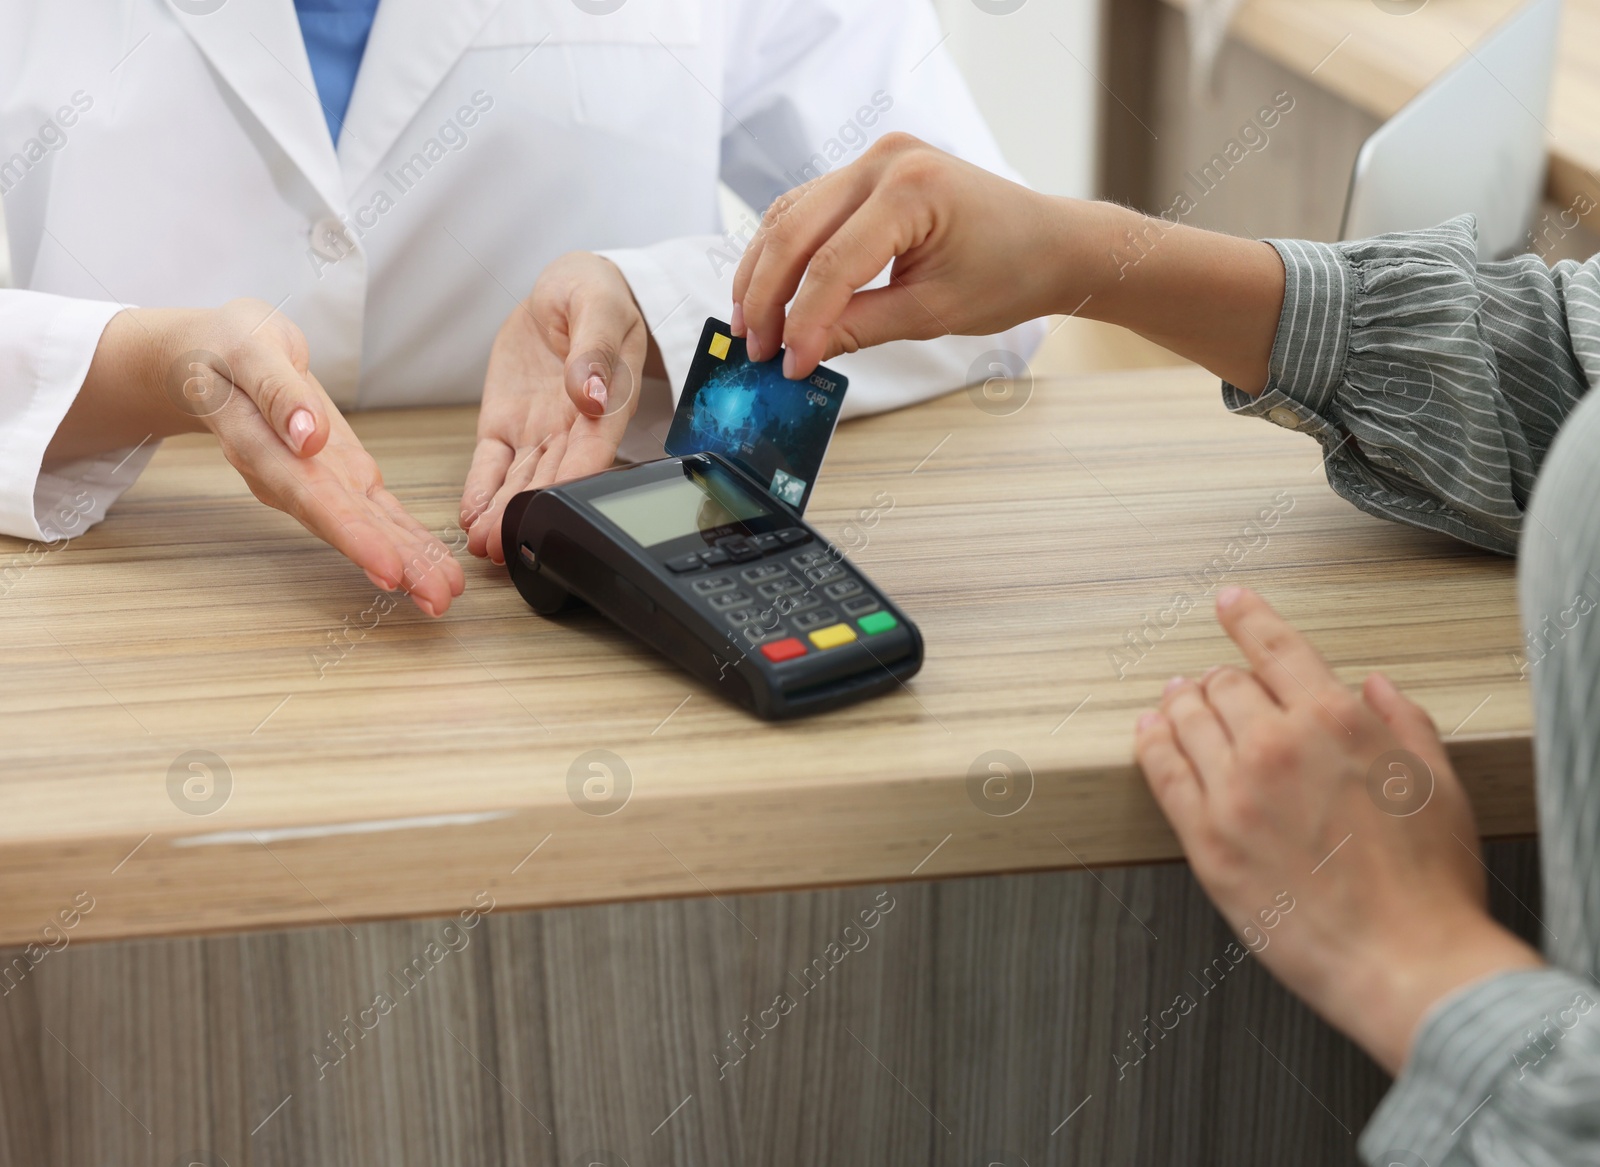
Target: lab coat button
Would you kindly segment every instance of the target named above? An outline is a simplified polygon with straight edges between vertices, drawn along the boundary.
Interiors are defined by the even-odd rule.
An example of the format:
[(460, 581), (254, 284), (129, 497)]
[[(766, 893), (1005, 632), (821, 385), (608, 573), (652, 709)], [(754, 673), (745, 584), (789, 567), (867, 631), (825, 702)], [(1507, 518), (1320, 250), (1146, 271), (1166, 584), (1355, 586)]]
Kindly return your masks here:
[(1268, 411), (1267, 418), (1275, 424), (1287, 429), (1295, 430), (1301, 426), (1301, 419), (1293, 410), (1285, 406), (1277, 406)]
[(333, 263), (337, 263), (348, 255), (354, 248), (354, 244), (340, 220), (331, 215), (317, 220), (312, 226), (310, 232), (310, 241), (312, 249), (322, 258)]

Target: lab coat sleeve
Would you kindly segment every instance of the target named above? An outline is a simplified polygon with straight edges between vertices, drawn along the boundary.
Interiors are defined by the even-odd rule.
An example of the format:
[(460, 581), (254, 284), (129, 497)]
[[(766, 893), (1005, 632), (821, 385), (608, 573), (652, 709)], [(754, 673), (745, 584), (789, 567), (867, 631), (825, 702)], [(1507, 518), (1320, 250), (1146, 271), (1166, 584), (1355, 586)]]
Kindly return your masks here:
[(157, 446), (155, 442), (42, 470), (44, 453), (81, 388), (106, 325), (124, 306), (29, 291), (0, 290), (0, 534), (51, 543), (76, 535), (103, 518), (109, 505), (137, 478)]
[[(741, 0), (732, 6), (725, 57), (722, 179), (758, 211), (787, 189), (855, 160), (878, 136), (903, 130), (982, 167), (1015, 179), (942, 42), (943, 34), (927, 0)], [(675, 395), (681, 389), (706, 317), (728, 318), (732, 278), (756, 223), (730, 224), (726, 235), (668, 240), (649, 247), (603, 252), (624, 272), (661, 351)], [(897, 408), (990, 377), (997, 366), (1018, 370), (1044, 337), (1044, 322), (1033, 321), (996, 336), (896, 342), (829, 360), (851, 382), (842, 415), (847, 417)]]

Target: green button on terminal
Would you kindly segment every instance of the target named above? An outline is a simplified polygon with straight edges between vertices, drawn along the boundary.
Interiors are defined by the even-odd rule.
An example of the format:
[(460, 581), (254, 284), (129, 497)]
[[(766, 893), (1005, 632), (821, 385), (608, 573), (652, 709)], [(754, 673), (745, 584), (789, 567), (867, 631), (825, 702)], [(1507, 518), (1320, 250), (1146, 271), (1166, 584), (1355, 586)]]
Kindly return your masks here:
[(897, 627), (898, 622), (892, 614), (886, 611), (878, 611), (863, 617), (857, 621), (858, 625), (863, 632), (870, 635), (885, 632)]

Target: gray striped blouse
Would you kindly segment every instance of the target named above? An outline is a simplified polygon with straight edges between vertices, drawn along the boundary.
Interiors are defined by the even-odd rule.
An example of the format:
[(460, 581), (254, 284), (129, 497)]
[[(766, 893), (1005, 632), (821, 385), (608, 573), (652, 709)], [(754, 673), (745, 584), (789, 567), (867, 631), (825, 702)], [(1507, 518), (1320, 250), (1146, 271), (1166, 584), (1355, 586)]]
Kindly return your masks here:
[[(1536, 255), (1479, 265), (1473, 220), (1463, 217), (1433, 229), (1340, 245), (1272, 240), (1287, 269), (1287, 288), (1266, 391), (1254, 399), (1225, 383), (1227, 407), (1312, 435), (1322, 444), (1331, 488), (1362, 510), (1504, 553), (1515, 553), (1541, 468), (1563, 425), (1556, 485), (1543, 482), (1520, 565), (1524, 623), (1556, 597), (1588, 597), (1584, 615), (1600, 601), (1600, 392), (1579, 403), (1600, 378), (1600, 258), (1548, 267)], [(1377, 1167), (1600, 1164), (1600, 844), (1600, 620), (1599, 614), (1553, 644), (1533, 675), (1548, 969), (1499, 975), (1459, 991), (1434, 1007), (1423, 1022), (1407, 1064), (1361, 1137), (1362, 1155)]]

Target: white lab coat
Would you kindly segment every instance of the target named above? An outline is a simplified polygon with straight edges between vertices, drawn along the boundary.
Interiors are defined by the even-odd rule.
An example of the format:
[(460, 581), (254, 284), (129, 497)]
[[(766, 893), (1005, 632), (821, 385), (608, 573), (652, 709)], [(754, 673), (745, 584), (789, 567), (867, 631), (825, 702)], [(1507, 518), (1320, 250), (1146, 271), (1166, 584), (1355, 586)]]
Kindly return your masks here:
[[(624, 271), (678, 387), (706, 315), (727, 316), (732, 271), (752, 224), (721, 224), (718, 176), (757, 209), (810, 173), (844, 164), (887, 129), (905, 129), (997, 172), (1006, 166), (946, 52), (928, 0), (381, 0), (336, 151), (320, 106), (291, 0), (6, 0), (0, 7), (0, 173), (17, 291), (0, 291), (0, 532), (37, 539), (78, 532), (97, 520), (147, 463), (154, 444), (40, 473), (41, 456), (82, 382), (104, 326), (120, 306), (215, 306), (244, 295), (277, 305), (307, 333), (313, 370), (341, 409), (476, 402), (496, 329), (552, 258), (572, 249), (604, 250)], [(846, 415), (896, 407), (968, 382), (971, 362), (989, 348), (1032, 351), (1036, 328), (1005, 337), (899, 344), (837, 361), (851, 380)]]

